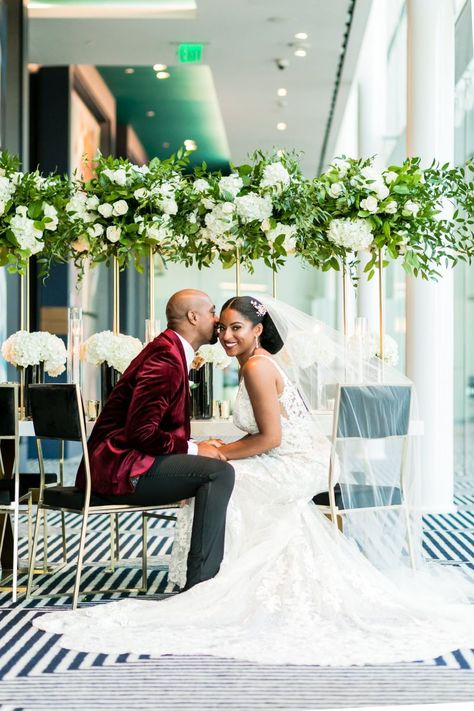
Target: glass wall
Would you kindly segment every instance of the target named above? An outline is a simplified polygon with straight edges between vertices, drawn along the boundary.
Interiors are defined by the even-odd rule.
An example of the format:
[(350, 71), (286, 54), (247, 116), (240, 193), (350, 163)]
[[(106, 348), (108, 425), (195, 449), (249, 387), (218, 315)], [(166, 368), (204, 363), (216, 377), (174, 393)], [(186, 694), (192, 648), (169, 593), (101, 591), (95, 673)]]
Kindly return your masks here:
[[(454, 353), (455, 359), (454, 384), (455, 388), (454, 401), (455, 427), (455, 470), (458, 482), (474, 478), (474, 319), (474, 266), (461, 264), (455, 269), (455, 332)], [(456, 25), (456, 64), (455, 129), (455, 162), (460, 165), (468, 158), (474, 156), (474, 77), (472, 4), (470, 0), (461, 9)]]

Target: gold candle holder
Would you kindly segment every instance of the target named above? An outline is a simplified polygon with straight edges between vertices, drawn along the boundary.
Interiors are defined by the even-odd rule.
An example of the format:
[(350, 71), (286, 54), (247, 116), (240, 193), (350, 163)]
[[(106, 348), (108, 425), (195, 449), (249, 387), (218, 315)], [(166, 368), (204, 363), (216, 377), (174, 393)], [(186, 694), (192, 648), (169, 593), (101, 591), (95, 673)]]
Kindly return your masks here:
[(117, 257), (113, 256), (113, 331), (114, 335), (118, 335), (120, 332), (120, 278), (119, 263)]
[(379, 305), (379, 355), (382, 362), (384, 358), (384, 323), (383, 300), (383, 249), (379, 249), (378, 256), (378, 267)]
[(236, 248), (236, 265), (235, 263), (236, 271), (236, 295), (240, 297), (241, 283), (241, 279), (240, 268), (241, 270), (240, 251), (238, 245)]

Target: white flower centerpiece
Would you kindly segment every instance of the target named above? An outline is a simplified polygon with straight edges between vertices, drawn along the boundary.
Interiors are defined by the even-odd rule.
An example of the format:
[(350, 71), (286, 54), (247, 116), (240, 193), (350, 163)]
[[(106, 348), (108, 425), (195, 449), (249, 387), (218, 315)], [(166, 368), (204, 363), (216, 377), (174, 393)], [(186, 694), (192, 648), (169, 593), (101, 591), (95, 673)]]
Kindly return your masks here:
[(263, 259), (266, 265), (275, 270), (284, 263), (286, 257), (298, 251), (299, 241), (303, 239), (305, 227), (311, 219), (306, 211), (309, 182), (303, 178), (296, 156), (281, 151), (268, 155), (257, 151), (248, 165), (234, 166), (231, 174), (223, 177), (220, 173), (208, 175), (198, 168), (191, 184), (190, 216), (193, 222), (194, 243), (198, 264), (208, 266), (215, 259), (219, 259), (224, 267), (230, 267), (239, 259), (241, 264), (252, 273), (255, 259)]
[(48, 332), (39, 332), (17, 331), (4, 341), (1, 348), (1, 353), (4, 359), (18, 369), (20, 376), (20, 406), (26, 416), (30, 415), (28, 388), (28, 383), (40, 383), (44, 381), (44, 371), (51, 377), (56, 377), (65, 371), (65, 366), (67, 355), (65, 344), (59, 337)]
[(92, 335), (83, 343), (81, 356), (83, 360), (92, 365), (101, 367), (101, 394), (102, 406), (104, 405), (113, 388), (132, 361), (142, 351), (143, 345), (139, 339), (123, 334), (115, 334), (111, 331), (107, 330)]

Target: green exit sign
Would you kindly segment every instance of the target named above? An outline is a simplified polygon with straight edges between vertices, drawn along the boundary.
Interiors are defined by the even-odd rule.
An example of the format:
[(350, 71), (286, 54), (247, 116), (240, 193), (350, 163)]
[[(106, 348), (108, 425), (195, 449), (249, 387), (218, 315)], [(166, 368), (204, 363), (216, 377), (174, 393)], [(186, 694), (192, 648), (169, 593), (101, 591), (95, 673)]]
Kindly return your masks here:
[(178, 46), (178, 57), (181, 63), (196, 63), (202, 61), (203, 48), (203, 44), (199, 43), (183, 43)]

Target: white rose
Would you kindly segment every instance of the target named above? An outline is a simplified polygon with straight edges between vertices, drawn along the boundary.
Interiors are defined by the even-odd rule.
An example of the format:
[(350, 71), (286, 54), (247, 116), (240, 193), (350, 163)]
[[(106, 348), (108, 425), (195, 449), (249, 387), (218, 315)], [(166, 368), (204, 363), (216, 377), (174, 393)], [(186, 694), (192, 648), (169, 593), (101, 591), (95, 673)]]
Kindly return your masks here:
[(333, 198), (337, 198), (342, 193), (343, 189), (342, 184), (337, 182), (335, 182), (329, 186), (329, 193)]
[(370, 182), (372, 184), (377, 184), (383, 182), (382, 174), (377, 169), (372, 166), (367, 166), (361, 169), (361, 175), (365, 178), (366, 182)]
[(113, 203), (113, 212), (114, 216), (122, 216), (126, 214), (128, 210), (128, 205), (126, 201), (124, 200), (119, 200)]
[(95, 224), (87, 228), (87, 230), (88, 234), (92, 237), (99, 237), (103, 234), (104, 230), (104, 227), (99, 223), (95, 223)]
[(360, 201), (360, 208), (365, 211), (372, 213), (376, 213), (378, 206), (378, 202), (376, 198), (372, 196), (368, 196), (368, 197)]
[(376, 195), (379, 200), (384, 200), (389, 194), (389, 190), (387, 186), (383, 183), (382, 182), (376, 184), (373, 189)]
[(202, 198), (201, 203), (206, 209), (211, 210), (213, 209), (216, 204), (214, 200), (211, 198)]
[(121, 229), (120, 227), (112, 226), (108, 226), (106, 232), (106, 236), (109, 241), (113, 243), (117, 242), (120, 238), (121, 234)]
[(386, 184), (390, 184), (393, 182), (397, 179), (398, 175), (396, 172), (392, 171), (388, 171), (384, 176)]
[(397, 202), (395, 200), (391, 200), (384, 208), (384, 212), (388, 214), (394, 214), (397, 212), (398, 206)]
[(407, 200), (407, 201), (403, 207), (402, 212), (403, 216), (412, 216), (416, 217), (417, 214), (420, 208), (419, 204), (413, 201), (409, 200)]
[(91, 195), (93, 196), (88, 197), (86, 201), (86, 205), (89, 210), (94, 210), (98, 207), (99, 203), (99, 198), (95, 195)]
[(113, 208), (111, 204), (108, 203), (104, 203), (98, 206), (97, 210), (104, 218), (108, 218), (112, 216), (113, 212)]
[(287, 254), (292, 254), (296, 248), (296, 240), (295, 235), (298, 229), (293, 225), (285, 225), (281, 223), (277, 223), (275, 228), (271, 229), (267, 232), (267, 237), (269, 244), (273, 244), (276, 239), (282, 235), (284, 236), (283, 247)]
[(135, 199), (140, 200), (146, 198), (148, 195), (148, 191), (147, 189), (142, 187), (134, 191), (134, 195)]
[(57, 211), (55, 207), (46, 203), (43, 203), (43, 209), (45, 217), (49, 217), (51, 221), (45, 224), (45, 229), (51, 231), (55, 231), (57, 227), (58, 223), (58, 215)]
[(243, 186), (243, 182), (238, 174), (231, 174), (231, 175), (221, 178), (218, 183), (220, 195), (224, 195), (226, 193), (230, 194), (234, 199), (240, 191)]
[(118, 169), (114, 171), (114, 175), (113, 180), (117, 185), (121, 186), (125, 186), (127, 182), (127, 178), (126, 171), (123, 169)]

